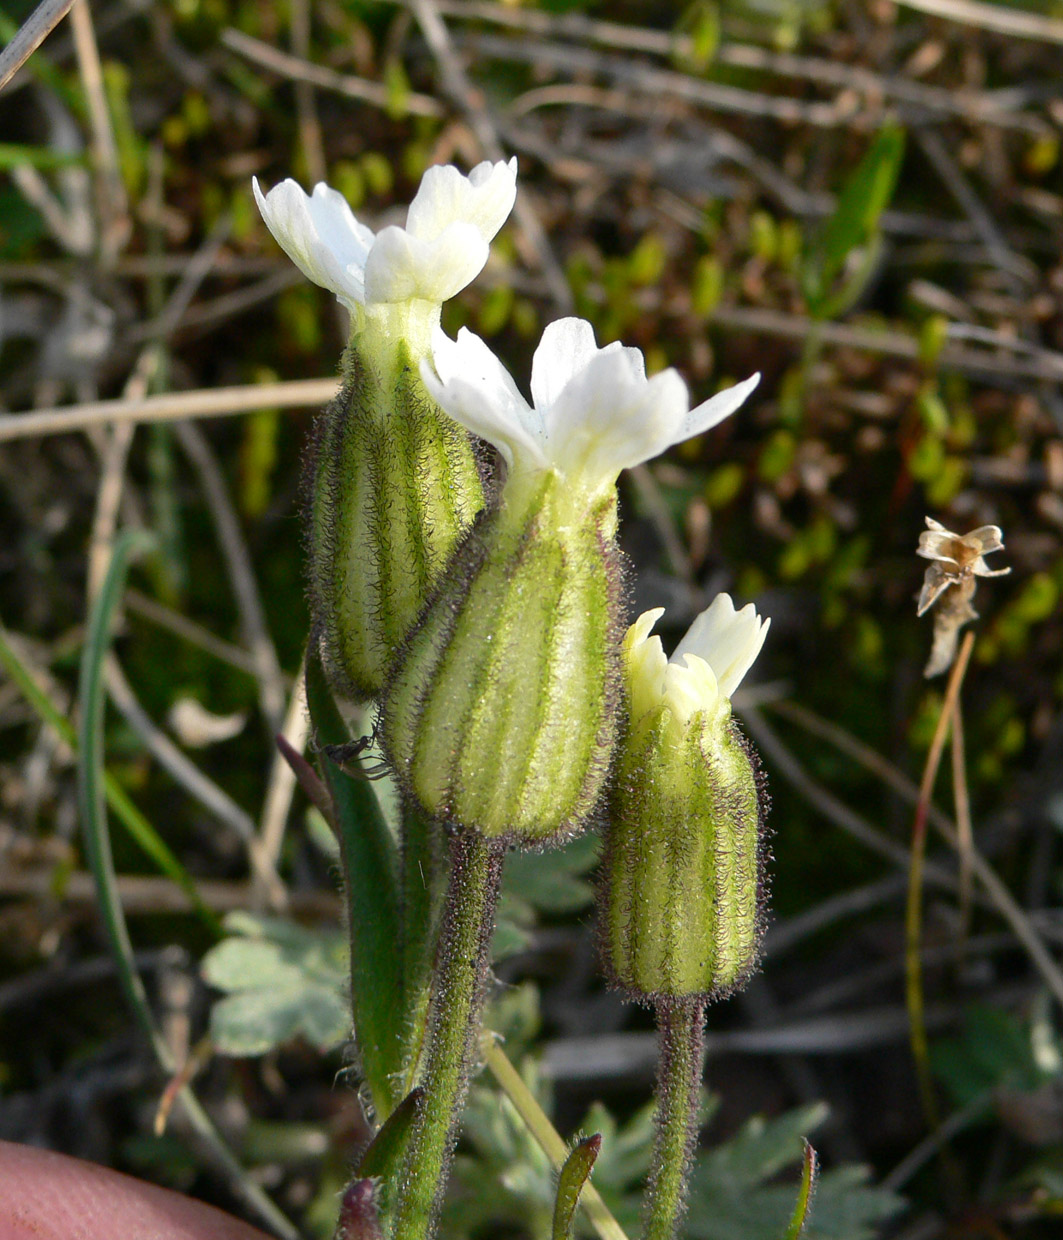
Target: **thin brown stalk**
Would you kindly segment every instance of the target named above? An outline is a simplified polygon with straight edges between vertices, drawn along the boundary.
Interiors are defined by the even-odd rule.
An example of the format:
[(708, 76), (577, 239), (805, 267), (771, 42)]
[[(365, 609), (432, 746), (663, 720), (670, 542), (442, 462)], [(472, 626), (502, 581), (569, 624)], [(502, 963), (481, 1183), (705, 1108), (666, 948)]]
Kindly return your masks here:
[(915, 1062), (922, 1104), (929, 1128), (937, 1128), (940, 1121), (931, 1073), (925, 1015), (921, 957), (922, 917), (922, 889), (926, 840), (927, 813), (948, 732), (973, 647), (974, 633), (968, 630), (953, 666), (941, 711), (925, 764), (913, 822), (906, 925), (906, 997), (909, 1017), (911, 1049)]
[[(257, 836), (264, 858), (275, 866), (280, 856), (287, 822), (297, 781), (295, 773), (282, 751), (278, 749), (273, 758)], [(304, 662), (295, 678), (289, 699), (281, 734), (292, 750), (302, 755), (308, 737), (310, 723), (306, 700)]]
[[(306, 83), (384, 109), (392, 107), (394, 103), (393, 91), (385, 85), (352, 75), (347, 75), (284, 52), (233, 28), (222, 31), (220, 42), (235, 53), (285, 78)], [(438, 117), (444, 114), (444, 109), (434, 97), (414, 92), (403, 95), (403, 106), (410, 115)]]
[(337, 394), (338, 380), (328, 378), (189, 391), (132, 399), (97, 401), (0, 416), (0, 442), (85, 430), (112, 422), (126, 421), (146, 423), (228, 416), (269, 408), (297, 408), (316, 407), (326, 404)]
[(89, 111), (96, 178), (99, 225), (100, 257), (105, 267), (110, 267), (129, 238), (132, 228), (125, 189), (120, 170), (117, 148), (104, 86), (102, 68), (88, 0), (75, 0), (70, 15), (79, 72)]
[(206, 438), (198, 427), (188, 421), (176, 424), (175, 434), (199, 477), (205, 499), (212, 516), (236, 601), (245, 643), (255, 662), (259, 685), (260, 706), (272, 735), (281, 727), (285, 705), (284, 676), (268, 628), (249, 552), (221, 470)]
[[(1032, 918), (1023, 910), (989, 863), (972, 842), (969, 856), (973, 873), (989, 899), (1027, 952), (1045, 984), (1063, 1007), (1063, 975), (1045, 944), (1042, 936)], [(918, 802), (918, 789), (899, 771), (874, 751), (838, 726), (791, 702), (771, 702), (772, 708), (827, 740), (881, 778), (912, 804)], [(931, 804), (927, 810), (927, 818), (952, 848), (958, 851), (960, 847), (958, 831), (948, 817)], [(930, 877), (930, 869), (927, 865), (925, 874)]]
[[(95, 905), (96, 893), (92, 876), (83, 870), (57, 875), (56, 867), (25, 869), (9, 867), (0, 876), (0, 895), (6, 899), (26, 898), (42, 904)], [(124, 910), (130, 915), (162, 916), (195, 911), (188, 895), (167, 878), (151, 875), (121, 875), (117, 880)], [(247, 881), (211, 880), (196, 878), (196, 891), (206, 906), (217, 913), (247, 909), (252, 897), (251, 883)], [(318, 891), (291, 892), (288, 910), (294, 918), (317, 919), (330, 924), (339, 924), (342, 910), (339, 900), (332, 892)]]
[[(426, 41), (439, 67), (444, 88), (455, 104), (463, 110), (487, 158), (497, 161), (505, 157), (497, 127), (487, 108), (482, 91), (470, 82), (455, 51), (450, 35), (434, 0), (409, 0), (409, 6), (416, 18)], [(526, 195), (519, 187), (513, 215), (533, 247), (556, 309), (562, 313), (571, 313), (573, 305), (572, 291), (543, 226)]]
[(1024, 10), (971, 0), (898, 0), (903, 6), (935, 16), (943, 17), (960, 23), (1016, 37), (1063, 44), (1063, 21)]
[(121, 714), (159, 764), (197, 801), (222, 824), (232, 830), (245, 846), (256, 883), (266, 894), (268, 906), (276, 911), (287, 906), (287, 891), (274, 866), (274, 860), (264, 847), (258, 836), (254, 820), (219, 786), (201, 771), (153, 721), (140, 704), (115, 656), (111, 653), (105, 662), (105, 675), (108, 694)]
[(136, 614), (232, 667), (254, 677), (256, 673), (254, 661), (242, 647), (218, 637), (203, 626), (131, 587), (125, 593), (125, 604), (128, 611)]
[(74, 0), (43, 0), (26, 20), (12, 39), (0, 54), (0, 89), (2, 89), (69, 11)]
[(951, 762), (959, 863), (959, 902), (962, 931), (962, 937), (966, 937), (971, 917), (973, 857), (974, 843), (966, 765), (964, 729), (961, 701), (957, 701), (953, 717), (951, 744)]

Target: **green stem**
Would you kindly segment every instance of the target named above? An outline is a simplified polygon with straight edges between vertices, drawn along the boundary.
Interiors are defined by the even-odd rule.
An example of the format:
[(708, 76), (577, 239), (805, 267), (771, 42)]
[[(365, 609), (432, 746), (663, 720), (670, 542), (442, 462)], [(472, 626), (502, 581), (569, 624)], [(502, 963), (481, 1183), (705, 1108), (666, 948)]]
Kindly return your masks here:
[(700, 997), (658, 1000), (659, 1056), (657, 1095), (656, 1136), (645, 1207), (644, 1240), (672, 1240), (685, 1202), (687, 1178), (697, 1132), (696, 1119), (699, 1101), (704, 1047), (705, 1005)]
[(432, 1233), (463, 1105), (486, 986), (490, 943), (502, 868), (503, 846), (474, 832), (459, 829), (451, 841), (451, 871), (442, 925), (439, 958), (433, 993), (425, 1068), (422, 1080), (424, 1100), (415, 1120), (398, 1185), (392, 1240), (423, 1240)]
[(408, 804), (403, 807), (402, 832), (403, 973), (406, 1023), (405, 1034), (406, 1043), (402, 1095), (406, 1095), (416, 1085), (428, 1023), (431, 982), (441, 908), (445, 868), (442, 854), (442, 830), (414, 806)]

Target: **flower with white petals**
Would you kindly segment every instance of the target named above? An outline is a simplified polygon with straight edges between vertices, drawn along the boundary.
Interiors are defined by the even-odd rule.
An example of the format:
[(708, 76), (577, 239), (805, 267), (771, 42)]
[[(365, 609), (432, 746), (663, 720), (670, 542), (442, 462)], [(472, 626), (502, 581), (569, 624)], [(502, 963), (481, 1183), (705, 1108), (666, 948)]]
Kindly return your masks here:
[(439, 305), (469, 284), (485, 266), (490, 242), (507, 218), (515, 200), (516, 158), (506, 162), (483, 161), (467, 177), (452, 166), (429, 167), (409, 208), (405, 228), (390, 225), (377, 233), (358, 221), (341, 193), (320, 182), (309, 196), (290, 178), (263, 194), (256, 177), (253, 181), (255, 197), (265, 222), (280, 245), (306, 276), (329, 290), (354, 313), (363, 306), (420, 300)]
[(670, 710), (674, 723), (684, 730), (695, 715), (701, 712), (711, 724), (747, 674), (762, 648), (771, 621), (760, 617), (752, 603), (737, 611), (730, 596), (722, 592), (694, 622), (668, 661), (665, 656), (660, 638), (649, 634), (664, 612), (663, 607), (644, 612), (629, 629), (624, 645), (630, 700), (630, 714), (633, 725), (662, 704)]
[(510, 475), (554, 470), (592, 495), (613, 484), (621, 471), (651, 459), (673, 445), (710, 429), (740, 407), (759, 381), (757, 374), (691, 409), (686, 384), (673, 368), (647, 379), (641, 350), (613, 343), (598, 349), (590, 323), (577, 318), (565, 318), (548, 325), (534, 354), (531, 380), (532, 406), (524, 399), (508, 372), (480, 338), (463, 328), (453, 342), (438, 328), (433, 335), (434, 368), (423, 360), (421, 378), (440, 406), (467, 429), (492, 443), (506, 460)]

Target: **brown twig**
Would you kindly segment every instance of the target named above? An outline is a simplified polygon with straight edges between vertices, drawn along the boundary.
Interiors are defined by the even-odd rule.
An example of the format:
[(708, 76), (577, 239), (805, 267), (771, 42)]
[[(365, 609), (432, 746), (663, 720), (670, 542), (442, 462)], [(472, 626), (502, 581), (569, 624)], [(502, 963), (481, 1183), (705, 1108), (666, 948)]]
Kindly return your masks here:
[(47, 37), (69, 11), (74, 0), (43, 0), (26, 20), (12, 39), (0, 53), (0, 91), (7, 85), (18, 70)]
[(207, 504), (212, 516), (235, 596), (245, 643), (256, 665), (260, 705), (272, 736), (281, 726), (285, 702), (284, 676), (268, 628), (249, 552), (222, 473), (207, 439), (195, 424), (187, 421), (176, 423), (175, 434), (198, 475)]
[(238, 415), (266, 408), (304, 408), (324, 405), (335, 396), (338, 386), (336, 379), (312, 379), (175, 393), (151, 397), (85, 403), (0, 416), (0, 442), (83, 430), (118, 421), (145, 423)]

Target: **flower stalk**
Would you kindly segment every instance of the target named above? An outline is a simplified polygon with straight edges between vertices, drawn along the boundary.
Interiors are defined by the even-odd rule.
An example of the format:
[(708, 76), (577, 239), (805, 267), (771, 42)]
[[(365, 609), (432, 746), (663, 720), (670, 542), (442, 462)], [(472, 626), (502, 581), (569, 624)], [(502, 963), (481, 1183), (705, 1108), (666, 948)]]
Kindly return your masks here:
[(432, 1234), (446, 1179), (468, 1083), (486, 989), (490, 944), (502, 869), (504, 847), (473, 832), (459, 829), (451, 836), (451, 871), (443, 920), (423, 1076), (424, 1100), (414, 1120), (403, 1164), (394, 1192), (392, 1240), (423, 1240)]
[(644, 1240), (673, 1240), (685, 1204), (687, 1179), (696, 1139), (705, 1043), (705, 1003), (700, 997), (659, 999), (655, 1005), (659, 1036), (659, 1054), (657, 1092), (656, 1134), (644, 1211)]

